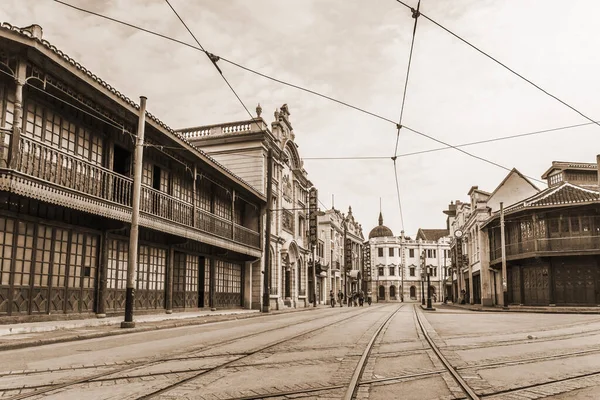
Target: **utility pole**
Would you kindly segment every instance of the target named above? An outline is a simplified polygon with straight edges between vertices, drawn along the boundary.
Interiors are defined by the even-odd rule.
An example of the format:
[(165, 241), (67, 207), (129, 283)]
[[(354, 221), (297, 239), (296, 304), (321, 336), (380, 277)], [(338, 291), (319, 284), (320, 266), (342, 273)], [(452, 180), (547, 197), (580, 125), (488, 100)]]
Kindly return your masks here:
[(502, 274), (503, 296), (503, 307), (508, 309), (508, 301), (507, 278), (506, 253), (505, 244), (505, 228), (504, 213), (503, 202), (500, 202), (500, 218), (501, 240), (501, 247), (502, 269)]
[(125, 311), (125, 319), (121, 324), (121, 328), (132, 328), (136, 326), (133, 320), (134, 294), (136, 279), (138, 248), (139, 220), (141, 189), (142, 167), (145, 125), (146, 100), (146, 96), (140, 96), (140, 102), (138, 128), (134, 158), (133, 196), (132, 201), (132, 219), (130, 233), (129, 252), (127, 274)]
[(431, 309), (432, 308), (431, 295), (430, 275), (430, 268), (428, 268), (426, 269), (427, 279), (427, 309)]
[(273, 152), (271, 148), (269, 148), (267, 158), (267, 193), (266, 216), (265, 239), (264, 272), (263, 270), (263, 299), (262, 312), (268, 313), (270, 309), (270, 269), (271, 258), (270, 253), (271, 231), (272, 195), (272, 190), (273, 158)]

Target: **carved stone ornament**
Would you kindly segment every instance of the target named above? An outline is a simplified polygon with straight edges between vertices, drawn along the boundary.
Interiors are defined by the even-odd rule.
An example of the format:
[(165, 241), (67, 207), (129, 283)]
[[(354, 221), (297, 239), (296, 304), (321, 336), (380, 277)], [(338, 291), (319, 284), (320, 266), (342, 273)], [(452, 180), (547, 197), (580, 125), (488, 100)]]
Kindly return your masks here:
[(284, 175), (284, 176), (282, 180), (282, 190), (283, 196), (287, 201), (291, 201), (292, 199), (292, 185), (290, 180), (289, 175)]

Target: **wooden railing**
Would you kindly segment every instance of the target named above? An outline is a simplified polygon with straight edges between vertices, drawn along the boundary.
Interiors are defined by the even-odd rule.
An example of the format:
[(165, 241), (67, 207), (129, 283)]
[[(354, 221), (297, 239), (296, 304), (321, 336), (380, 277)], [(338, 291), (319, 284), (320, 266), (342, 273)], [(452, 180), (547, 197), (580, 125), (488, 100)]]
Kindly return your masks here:
[[(132, 207), (133, 184), (132, 179), (55, 148), (26, 137), (20, 137), (20, 151), (15, 166), (17, 171), (46, 182), (70, 189), (83, 194), (127, 207)], [(236, 224), (231, 221), (201, 209), (197, 208), (196, 221), (193, 220), (193, 205), (147, 186), (142, 186), (140, 202), (141, 212), (160, 217), (175, 223), (191, 227), (256, 248), (260, 248), (260, 236), (258, 232)], [(0, 168), (8, 168), (8, 143), (10, 136), (10, 130), (0, 129)]]
[(165, 193), (146, 186), (142, 186), (140, 204), (141, 211), (167, 219), (174, 222), (189, 226), (192, 226), (193, 216), (193, 207), (192, 205)]
[[(547, 238), (532, 239), (514, 243), (509, 243), (505, 245), (506, 252), (506, 256), (516, 258), (521, 255), (526, 256), (531, 256), (537, 253), (559, 253), (582, 252), (600, 252), (600, 235), (583, 235), (581, 236), (575, 236)], [(497, 247), (491, 251), (490, 258), (493, 262), (501, 259), (501, 247)]]
[(196, 227), (201, 230), (213, 233), (224, 238), (233, 239), (232, 221), (225, 219), (201, 209), (197, 207), (197, 214)]
[(260, 237), (259, 233), (251, 230), (240, 225), (234, 224), (234, 240), (241, 243), (254, 247), (260, 247)]
[(132, 194), (132, 180), (102, 167), (81, 159), (57, 149), (28, 138), (21, 137), (20, 144), (20, 153), (16, 165), (16, 170), (30, 176), (95, 197), (130, 207)]

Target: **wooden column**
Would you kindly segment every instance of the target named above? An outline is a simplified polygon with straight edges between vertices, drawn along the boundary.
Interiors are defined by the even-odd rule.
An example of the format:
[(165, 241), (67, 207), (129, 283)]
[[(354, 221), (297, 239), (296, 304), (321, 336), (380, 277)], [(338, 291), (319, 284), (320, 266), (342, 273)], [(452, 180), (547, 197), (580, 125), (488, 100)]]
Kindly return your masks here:
[(194, 165), (193, 170), (193, 177), (192, 198), (192, 227), (196, 227), (197, 225), (197, 204), (196, 206), (197, 200), (197, 167), (198, 166)]
[(211, 308), (211, 311), (216, 311), (215, 295), (216, 287), (216, 263), (215, 259), (212, 257), (208, 260), (210, 264), (210, 271), (209, 294), (209, 304)]
[(108, 258), (109, 254), (108, 253), (108, 231), (104, 231), (101, 236), (100, 247), (100, 263), (98, 271), (99, 275), (98, 282), (97, 309), (96, 316), (99, 318), (106, 318), (106, 294), (107, 286)]
[(23, 87), (26, 82), (26, 65), (20, 58), (17, 62), (15, 81), (15, 98), (13, 119), (12, 134), (9, 150), (9, 168), (16, 169), (20, 155), (20, 138), (22, 129), (23, 103)]
[(236, 194), (234, 189), (232, 189), (232, 198), (231, 215), (231, 219), (232, 223), (231, 228), (231, 237), (235, 242), (235, 204)]
[(533, 232), (534, 248), (534, 252), (537, 253), (538, 251), (538, 220), (537, 215), (538, 214), (534, 213), (532, 214)]
[(165, 301), (166, 314), (171, 314), (173, 309), (173, 288), (174, 266), (174, 253), (175, 251), (174, 246), (170, 245), (169, 250), (167, 263), (167, 275), (166, 279), (167, 283)]

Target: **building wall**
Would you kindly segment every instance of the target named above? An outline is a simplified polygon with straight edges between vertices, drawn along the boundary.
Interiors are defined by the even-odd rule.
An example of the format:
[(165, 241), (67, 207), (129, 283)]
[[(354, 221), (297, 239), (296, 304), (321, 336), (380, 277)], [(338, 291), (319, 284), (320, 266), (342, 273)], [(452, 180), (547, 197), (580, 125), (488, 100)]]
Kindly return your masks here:
[(491, 212), (497, 212), (500, 208), (500, 202), (503, 202), (505, 207), (514, 204), (535, 194), (538, 192), (531, 184), (517, 173), (511, 173), (507, 180), (494, 192), (487, 202), (487, 206), (491, 208)]

